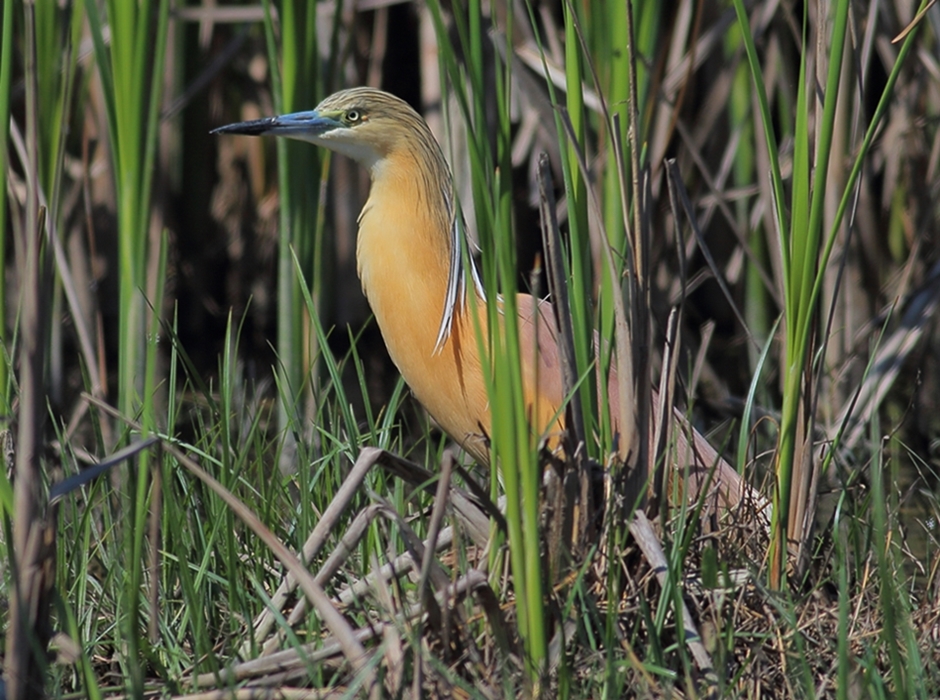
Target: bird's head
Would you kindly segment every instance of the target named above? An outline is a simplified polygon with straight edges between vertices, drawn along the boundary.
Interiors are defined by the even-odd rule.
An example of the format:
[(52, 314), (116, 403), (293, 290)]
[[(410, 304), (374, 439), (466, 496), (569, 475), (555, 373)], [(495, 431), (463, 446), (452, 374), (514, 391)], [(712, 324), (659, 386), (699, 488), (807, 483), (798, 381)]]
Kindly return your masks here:
[(335, 93), (322, 101), (314, 110), (299, 112), (229, 125), (215, 129), (211, 133), (227, 133), (249, 135), (275, 135), (306, 141), (336, 151), (353, 159), (371, 170), (395, 149), (411, 144), (428, 147), (427, 139), (436, 147), (426, 123), (406, 102), (388, 93), (372, 88), (354, 88)]

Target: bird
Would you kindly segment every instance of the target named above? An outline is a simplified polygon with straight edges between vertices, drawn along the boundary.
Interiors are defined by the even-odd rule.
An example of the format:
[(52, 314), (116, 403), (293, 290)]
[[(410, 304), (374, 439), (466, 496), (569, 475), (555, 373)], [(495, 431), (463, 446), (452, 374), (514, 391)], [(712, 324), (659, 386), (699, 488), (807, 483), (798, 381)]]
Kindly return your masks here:
[[(476, 332), (486, 333), (485, 293), (473, 258), (462, 253), (462, 223), (456, 205), (452, 176), (441, 149), (426, 122), (408, 103), (389, 93), (371, 88), (352, 88), (328, 96), (314, 110), (223, 126), (212, 133), (283, 136), (317, 144), (351, 158), (370, 171), (372, 188), (358, 218), (357, 268), (363, 289), (392, 360), (417, 399), (446, 433), (478, 461), (489, 462), (488, 435), (491, 416)], [(563, 399), (555, 338), (550, 337), (553, 320), (550, 303), (520, 293), (517, 298), (520, 321), (521, 355), (535, 358), (533, 343), (539, 342), (541, 368), (523, 362), (524, 396), (534, 431), (558, 436), (562, 427), (557, 416)]]
[[(426, 121), (405, 100), (379, 89), (358, 86), (328, 95), (315, 109), (231, 124), (214, 129), (213, 134), (284, 137), (311, 143), (351, 158), (367, 170), (372, 180), (369, 195), (358, 218), (357, 267), (361, 284), (390, 356), (411, 391), (440, 427), (477, 461), (488, 465), (491, 415), (480, 348), (486, 346), (486, 304), (502, 302), (488, 299), (472, 257), (464, 253), (466, 242), (450, 169)], [(554, 310), (551, 301), (517, 292), (516, 302), (524, 401), (531, 428), (551, 448), (557, 448), (564, 431), (564, 389)], [(695, 433), (691, 442), (679, 434), (678, 461), (697, 464), (704, 470), (719, 465), (715, 479), (727, 505), (737, 503), (745, 492), (743, 481), (715, 452), (703, 437)], [(619, 401), (609, 401), (614, 435), (620, 430)], [(616, 368), (608, 378), (608, 392), (617, 391)], [(485, 334), (478, 344), (477, 332)]]

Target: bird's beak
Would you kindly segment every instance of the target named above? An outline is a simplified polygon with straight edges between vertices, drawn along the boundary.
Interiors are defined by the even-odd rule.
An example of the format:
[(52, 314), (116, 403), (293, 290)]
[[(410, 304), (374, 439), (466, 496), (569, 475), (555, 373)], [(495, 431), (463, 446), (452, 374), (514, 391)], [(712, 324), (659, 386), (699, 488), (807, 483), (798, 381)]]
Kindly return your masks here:
[(337, 127), (342, 127), (341, 123), (330, 117), (321, 114), (316, 111), (305, 111), (250, 121), (235, 123), (214, 129), (209, 133), (216, 134), (225, 133), (257, 136), (264, 135), (272, 135), (297, 138), (307, 140), (317, 137)]

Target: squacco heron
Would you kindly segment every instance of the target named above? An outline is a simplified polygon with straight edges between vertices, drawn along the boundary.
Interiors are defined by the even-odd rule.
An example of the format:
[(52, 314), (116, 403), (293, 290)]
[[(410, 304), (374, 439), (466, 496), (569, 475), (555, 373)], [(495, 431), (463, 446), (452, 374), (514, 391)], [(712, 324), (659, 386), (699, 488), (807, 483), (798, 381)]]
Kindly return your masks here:
[[(377, 89), (357, 88), (339, 92), (327, 98), (314, 110), (220, 127), (214, 133), (284, 136), (317, 144), (352, 158), (371, 172), (371, 191), (359, 217), (357, 264), (361, 283), (391, 358), (418, 400), (445, 431), (478, 460), (488, 461), (486, 435), (490, 426), (490, 411), (472, 313), (478, 315), (479, 328), (486, 329), (485, 299), (474, 262), (462, 254), (460, 224), (449, 167), (426, 122), (405, 101)], [(538, 332), (541, 367), (523, 367), (525, 396), (535, 430), (555, 432), (554, 419), (562, 400), (561, 377), (549, 318), (533, 322), (536, 311), (551, 315), (551, 306), (528, 295), (518, 295), (523, 357), (535, 357), (533, 343)]]
[[(487, 439), (491, 418), (476, 329), (486, 329), (485, 296), (472, 260), (462, 252), (464, 235), (456, 204), (451, 174), (441, 150), (424, 119), (403, 100), (374, 88), (353, 88), (329, 96), (313, 110), (234, 124), (216, 129), (213, 133), (280, 136), (306, 141), (350, 157), (368, 170), (371, 176), (371, 191), (359, 217), (357, 264), (361, 283), (390, 355), (412, 392), (446, 433), (479, 461), (489, 462)], [(517, 295), (525, 403), (533, 430), (555, 442), (562, 429), (564, 395), (552, 304), (523, 293)], [(696, 438), (693, 450), (681, 435), (678, 461), (712, 467), (719, 459), (705, 441)], [(734, 503), (739, 493), (737, 474), (721, 469), (716, 480)], [(613, 430), (620, 430), (619, 401), (611, 400)], [(616, 374), (611, 375), (608, 391), (616, 386)]]

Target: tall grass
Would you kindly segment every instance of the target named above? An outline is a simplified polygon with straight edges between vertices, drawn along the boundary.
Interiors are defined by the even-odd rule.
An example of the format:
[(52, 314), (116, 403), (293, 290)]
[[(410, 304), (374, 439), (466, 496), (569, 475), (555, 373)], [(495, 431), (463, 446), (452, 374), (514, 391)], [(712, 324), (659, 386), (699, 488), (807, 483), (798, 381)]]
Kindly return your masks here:
[[(845, 415), (820, 389), (838, 369), (824, 364), (829, 320), (820, 303), (837, 238), (848, 230), (857, 192), (891, 228), (892, 259), (871, 289), (871, 308), (881, 308), (888, 275), (932, 288), (915, 251), (929, 251), (928, 238), (899, 211), (929, 230), (937, 216), (916, 197), (936, 184), (936, 162), (910, 171), (933, 173), (927, 187), (907, 179), (885, 198), (886, 124), (903, 85), (928, 114), (920, 129), (936, 139), (933, 77), (906, 77), (921, 26), (873, 55), (887, 77), (857, 139), (839, 143), (837, 107), (856, 95), (858, 57), (848, 1), (806, 6), (798, 19), (735, 0), (733, 13), (699, 3), (510, 3), (505, 14), (469, 0), (429, 6), (450, 126), (467, 125), (472, 219), (489, 306), (477, 329), (493, 416), (490, 496), (505, 497), (506, 536), (495, 526), (486, 556), (468, 546), (458, 518), (450, 551), (426, 559), (447, 585), (475, 568), (487, 570), (484, 593), (407, 616), (421, 586), (397, 576), (345, 600), (341, 617), (355, 628), (385, 630), (369, 650), (390, 694), (459, 688), (467, 693), (616, 697), (626, 694), (747, 696), (756, 677), (776, 694), (827, 694), (932, 697), (940, 685), (923, 588), (905, 555), (909, 493), (898, 493), (900, 452), (882, 437), (882, 424), (905, 412), (868, 412), (870, 441), (841, 450), (843, 431), (817, 451), (819, 416)], [(47, 484), (57, 464), (70, 476), (146, 433), (183, 450), (295, 552), (322, 520), (363, 446), (404, 454), (436, 474), (447, 442), (408, 398), (363, 317), (336, 328), (331, 206), (356, 192), (312, 146), (277, 140), (277, 208), (238, 196), (242, 162), (224, 164), (220, 140), (180, 162), (236, 192), (230, 211), (220, 214), (222, 196), (194, 205), (241, 222), (225, 231), (198, 230), (173, 216), (187, 191), (154, 200), (162, 134), (178, 127), (160, 116), (165, 71), (185, 60), (170, 28), (212, 33), (197, 66), (181, 71), (211, 97), (207, 111), (221, 123), (251, 100), (265, 113), (310, 109), (328, 92), (384, 70), (390, 82), (411, 63), (391, 47), (422, 14), (399, 5), (353, 21), (338, 8), (323, 46), (325, 5), (308, 0), (236, 8), (182, 7), (172, 13), (168, 0), (36, 3), (35, 36), (18, 36), (25, 7), (3, 3), (0, 55), (0, 259), (6, 278), (0, 293), (0, 419), (47, 415), (46, 451), (20, 460)], [(189, 693), (196, 677), (223, 689), (239, 684), (222, 674), (271, 647), (297, 651), (307, 661), (277, 684), (359, 687), (353, 664), (311, 661), (305, 644), (330, 638), (322, 616), (275, 613), (276, 635), (257, 639), (253, 625), (282, 581), (281, 563), (218, 493), (187, 474), (170, 451), (147, 447), (108, 474), (57, 496), (55, 602), (42, 604), (76, 649), (72, 662), (41, 665), (49, 696), (99, 696)], [(581, 551), (554, 552), (546, 534), (546, 469), (523, 402), (519, 328), (513, 323), (520, 275), (545, 288), (518, 252), (529, 235), (523, 190), (543, 148), (552, 166), (573, 321), (575, 394), (584, 410), (584, 451), (605, 481), (604, 530)], [(752, 477), (773, 450), (774, 508), (769, 541), (757, 513), (712, 518), (709, 502), (661, 499), (641, 534), (631, 512), (643, 496), (680, 492), (683, 474), (650, 491), (659, 446), (649, 447), (651, 382), (658, 373), (667, 309), (682, 310), (678, 388), (697, 422), (737, 413), (736, 463)], [(353, 517), (374, 506), (390, 516), (373, 520), (326, 588), (331, 595), (405, 553), (445, 502), (374, 468), (309, 566), (316, 571), (334, 551)], [(183, 241), (224, 248), (242, 243), (265, 266), (266, 235), (273, 230), (271, 268), (251, 305), (212, 286), (243, 290), (234, 265), (225, 280), (185, 259)], [(68, 295), (84, 264), (89, 222), (95, 226), (117, 309), (101, 294), (106, 343), (89, 351), (77, 328), (95, 324)], [(19, 294), (45, 286), (27, 287), (7, 258), (10, 231), (26, 242), (41, 222), (39, 189), (48, 202), (43, 240), (30, 269), (57, 274), (51, 316), (20, 314)], [(29, 502), (16, 497), (5, 468), (0, 473), (4, 590), (14, 590), (13, 518), (54, 512), (39, 488)], [(666, 204), (662, 157), (674, 156), (702, 235), (686, 243)], [(633, 442), (612, 434), (604, 378), (615, 363), (637, 428)], [(225, 327), (211, 362), (200, 364), (191, 331), (192, 306), (211, 310)], [(9, 117), (22, 132), (26, 114), (37, 114), (32, 158), (6, 158)], [(14, 361), (14, 343), (58, 331), (34, 356)], [(225, 68), (210, 65), (236, 33), (241, 44)], [(829, 478), (835, 510), (816, 512), (816, 494)], [(20, 56), (35, 37), (38, 63), (24, 76)], [(267, 290), (275, 290), (271, 324), (256, 320)], [(192, 276), (205, 276), (204, 296), (182, 295)], [(96, 380), (88, 362), (109, 357), (108, 375)], [(59, 351), (62, 395), (49, 398)], [(107, 388), (116, 388), (117, 414), (101, 407)], [(244, 14), (236, 31), (222, 25), (230, 10)], [(897, 321), (889, 314), (874, 320), (890, 334)], [(486, 640), (504, 636), (519, 657)], [(921, 431), (899, 417), (887, 429)], [(743, 410), (721, 397), (741, 391)], [(853, 457), (851, 478), (834, 478)], [(637, 548), (649, 531), (656, 547)], [(937, 385), (924, 363), (925, 387)], [(908, 396), (885, 400), (903, 409)], [(715, 276), (728, 294), (712, 293)], [(705, 319), (720, 319), (711, 337)]]
[(477, 323), (477, 341), (482, 357), (492, 419), (490, 442), (492, 459), (491, 492), (495, 497), (504, 489), (506, 497), (507, 536), (516, 597), (519, 632), (524, 644), (525, 660), (530, 691), (534, 692), (543, 682), (548, 641), (538, 509), (540, 486), (537, 454), (541, 437), (531, 430), (524, 401), (519, 326), (504, 320), (517, 317), (517, 302), (513, 290), (517, 273), (513, 219), (511, 207), (510, 109), (513, 81), (510, 65), (499, 63), (494, 73), (497, 128), (492, 139), (487, 138), (489, 121), (482, 96), (489, 92), (484, 56), (489, 42), (480, 3), (472, 0), (466, 9), (465, 22), (461, 12), (456, 14), (459, 47), (469, 59), (460, 66), (455, 48), (449, 45), (440, 5), (432, 3), (443, 67), (460, 109), (455, 117), (466, 121), (470, 136), (471, 174), (476, 229), (481, 248), (481, 272), (488, 300), (485, 324)]
[(826, 339), (819, 340), (819, 299), (830, 255), (855, 189), (856, 183), (907, 53), (913, 44), (916, 30), (907, 35), (892, 69), (877, 108), (858, 149), (832, 222), (823, 219), (837, 103), (847, 86), (840, 89), (848, 25), (849, 2), (835, 3), (832, 18), (817, 16), (815, 25), (822, 40), (809, 37), (809, 6), (804, 6), (803, 43), (828, 43), (829, 51), (823, 102), (814, 106), (815, 125), (810, 124), (810, 100), (816, 93), (816, 78), (807, 74), (807, 51), (801, 52), (795, 116), (793, 166), (790, 207), (787, 203), (779, 157), (779, 148), (761, 67), (743, 2), (734, 3), (759, 101), (761, 127), (765, 136), (771, 167), (775, 224), (782, 271), (785, 342), (782, 364), (784, 383), (779, 445), (776, 458), (770, 580), (778, 588), (785, 580), (790, 542), (800, 551), (812, 524), (805, 521), (805, 514), (814, 512), (808, 498), (816, 491), (811, 481), (820, 477), (812, 472), (812, 450), (807, 449), (814, 424), (812, 413), (815, 369), (811, 358)]
[[(114, 2), (107, 3), (107, 13), (103, 18), (95, 2), (87, 2), (88, 19), (92, 35), (108, 126), (118, 218), (120, 271), (119, 288), (121, 350), (118, 389), (119, 405), (126, 413), (135, 413), (139, 405), (150, 406), (149, 395), (142, 401), (146, 376), (144, 367), (153, 363), (146, 358), (146, 294), (153, 286), (147, 275), (147, 257), (150, 241), (150, 207), (165, 52), (167, 48), (168, 1), (141, 4)], [(152, 427), (152, 417), (145, 416), (145, 424)], [(110, 40), (106, 42), (104, 30), (108, 26)]]
[[(772, 585), (780, 586), (785, 574), (788, 541), (793, 533), (802, 538), (802, 524), (791, 510), (791, 503), (797, 506), (808, 495), (809, 465), (806, 460), (798, 458), (798, 422), (810, 423), (802, 405), (806, 380), (813, 374), (804, 370), (812, 337), (811, 325), (816, 313), (816, 305), (810, 294), (813, 279), (819, 275), (818, 266), (824, 268), (828, 260), (819, 261), (823, 226), (822, 213), (823, 194), (826, 190), (826, 180), (848, 17), (848, 2), (834, 5), (834, 30), (832, 34), (825, 99), (817, 126), (818, 141), (814, 159), (810, 154), (809, 100), (814, 82), (807, 84), (807, 53), (801, 53), (796, 111), (792, 198), (788, 215), (782, 177), (777, 156), (778, 151), (767, 100), (743, 3), (737, 2), (735, 6), (744, 37), (754, 79), (757, 84), (768, 151), (771, 155), (775, 208), (775, 223), (780, 234), (779, 245), (782, 266), (786, 347), (784, 358), (785, 382), (780, 444), (777, 460), (772, 549), (770, 553)], [(803, 16), (804, 42), (809, 41), (806, 31), (808, 16), (808, 7)], [(802, 506), (795, 509), (802, 514)]]
[[(323, 262), (322, 205), (320, 201), (321, 173), (320, 155), (316, 149), (294, 147), (282, 138), (276, 141), (280, 207), (277, 277), (277, 349), (281, 384), (300, 400), (297, 405), (284, 404), (279, 409), (279, 425), (285, 430), (310, 416), (310, 400), (317, 381), (312, 360), (317, 354), (316, 342), (293, 263), (293, 255), (298, 255), (304, 270), (308, 271), (315, 311), (320, 309), (324, 290), (323, 275), (327, 269)], [(314, 108), (323, 94), (322, 81), (324, 77), (321, 64), (317, 30), (317, 3), (309, 0), (294, 0), (280, 4), (277, 28), (274, 22), (274, 5), (265, 0), (265, 27), (275, 113), (282, 114)]]
[[(169, 17), (168, 0), (138, 3), (108, 2), (103, 17), (96, 2), (85, 3), (107, 120), (118, 231), (118, 288), (119, 328), (117, 386), (118, 407), (127, 415), (140, 415), (144, 432), (156, 431), (161, 421), (157, 414), (157, 341), (162, 301), (160, 290), (166, 277), (166, 237), (160, 238), (152, 225), (151, 194), (154, 175)], [(142, 695), (145, 681), (142, 660), (146, 645), (140, 634), (143, 617), (141, 591), (143, 585), (147, 533), (152, 498), (149, 455), (143, 454), (138, 470), (127, 470), (121, 508), (127, 511), (116, 518), (126, 559), (117, 570), (123, 572), (117, 617), (118, 642), (128, 650), (119, 659), (131, 693)]]

